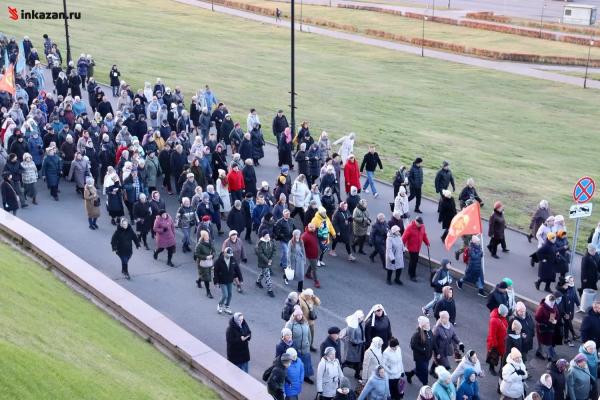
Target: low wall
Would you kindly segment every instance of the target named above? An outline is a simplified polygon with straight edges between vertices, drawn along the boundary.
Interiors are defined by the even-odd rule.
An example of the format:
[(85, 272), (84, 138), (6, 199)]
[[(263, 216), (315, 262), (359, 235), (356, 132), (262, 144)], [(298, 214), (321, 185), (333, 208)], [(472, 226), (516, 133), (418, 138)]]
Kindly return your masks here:
[(264, 385), (256, 379), (242, 371), (222, 356), (153, 308), (100, 272), (47, 235), (27, 223), (7, 212), (0, 210), (0, 232), (28, 250), (33, 252), (53, 268), (57, 269), (93, 295), (101, 302), (166, 349), (178, 359), (183, 361), (199, 374), (226, 399), (247, 400), (272, 400)]

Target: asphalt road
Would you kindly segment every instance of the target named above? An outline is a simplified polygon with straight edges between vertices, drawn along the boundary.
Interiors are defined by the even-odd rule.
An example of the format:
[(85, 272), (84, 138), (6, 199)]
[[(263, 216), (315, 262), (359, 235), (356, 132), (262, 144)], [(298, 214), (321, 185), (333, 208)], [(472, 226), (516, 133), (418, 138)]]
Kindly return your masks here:
[[(114, 230), (104, 209), (99, 222), (100, 230), (94, 231), (88, 230), (83, 201), (76, 193), (73, 183), (61, 183), (60, 202), (54, 202), (40, 180), (39, 185), (39, 204), (19, 211), (18, 216), (46, 233), (213, 348), (225, 355), (225, 332), (229, 318), (217, 314), (218, 290), (212, 290), (216, 298), (211, 300), (195, 285), (196, 269), (191, 254), (182, 254), (179, 246), (174, 258), (175, 268), (167, 267), (164, 252), (157, 261), (152, 260), (152, 251), (140, 250), (135, 252), (130, 264), (131, 281), (121, 278), (119, 261), (110, 248), (110, 238)], [(373, 264), (364, 256), (359, 256), (356, 263), (347, 263), (343, 249), (338, 249), (339, 258), (326, 257), (327, 266), (319, 271), (322, 288), (314, 290), (322, 302), (316, 326), (316, 346), (325, 338), (327, 329), (332, 326), (344, 327), (344, 318), (360, 308), (367, 312), (373, 304), (382, 303), (390, 316), (394, 335), (399, 338), (403, 351), (405, 368), (410, 369), (413, 365), (409, 344), (421, 307), (432, 298), (432, 290), (426, 281), (429, 274), (426, 266), (417, 272), (424, 280), (415, 284), (405, 279), (404, 287), (385, 285), (385, 273), (380, 264)], [(242, 266), (245, 282), (244, 294), (233, 293), (232, 310), (244, 312), (253, 333), (250, 345), (252, 361), (250, 373), (259, 379), (262, 373), (271, 363), (284, 321), (279, 318), (286, 294), (296, 285), (284, 286), (281, 272), (277, 271), (274, 279), (276, 299), (269, 298), (264, 290), (257, 289), (253, 283), (257, 275), (256, 260), (253, 249), (246, 244), (248, 263)], [(478, 351), (481, 359), (485, 359), (485, 341), (487, 333), (488, 313), (484, 299), (477, 297), (474, 288), (456, 292), (457, 315), (457, 333), (468, 349), (472, 348)], [(512, 252), (499, 260), (487, 259), (487, 278), (495, 282), (507, 275), (512, 277), (518, 292), (523, 291), (537, 299), (543, 297), (542, 293), (535, 293), (532, 283), (534, 272), (527, 265), (524, 256), (534, 249), (522, 235), (512, 231), (507, 234)], [(440, 231), (433, 201), (425, 201), (423, 206), (425, 222), (432, 242), (431, 256), (440, 259), (448, 256), (438, 237)], [(272, 184), (278, 174), (275, 148), (267, 145), (265, 158), (257, 169), (258, 181), (266, 180)], [(379, 212), (389, 212), (388, 202), (392, 195), (390, 186), (379, 185), (380, 197), (375, 200), (370, 193), (366, 195), (372, 216)], [(495, 397), (495, 379), (487, 377), (480, 382), (485, 399)], [(172, 215), (177, 207), (175, 196), (165, 195), (168, 210)], [(314, 386), (305, 385), (302, 399), (313, 399)], [(533, 360), (532, 365), (533, 376), (538, 377), (544, 366)], [(409, 387), (407, 398), (413, 398), (419, 389), (417, 385)], [(572, 349), (564, 348), (558, 350), (559, 356), (572, 356)], [(316, 370), (318, 358), (314, 355), (313, 363)], [(304, 287), (312, 287), (312, 283), (306, 282)], [(347, 370), (350, 379), (353, 371)]]

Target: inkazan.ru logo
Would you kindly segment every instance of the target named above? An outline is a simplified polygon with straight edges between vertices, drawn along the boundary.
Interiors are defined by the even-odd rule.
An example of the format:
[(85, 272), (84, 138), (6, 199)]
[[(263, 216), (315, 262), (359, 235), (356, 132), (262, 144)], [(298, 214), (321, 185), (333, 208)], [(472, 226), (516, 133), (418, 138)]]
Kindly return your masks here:
[(74, 19), (81, 19), (81, 12), (70, 12), (66, 14), (63, 12), (41, 11), (35, 10), (29, 10), (27, 11), (22, 9), (20, 10), (14, 7), (8, 6), (8, 13), (10, 19), (16, 21), (20, 19), (25, 20), (51, 20)]

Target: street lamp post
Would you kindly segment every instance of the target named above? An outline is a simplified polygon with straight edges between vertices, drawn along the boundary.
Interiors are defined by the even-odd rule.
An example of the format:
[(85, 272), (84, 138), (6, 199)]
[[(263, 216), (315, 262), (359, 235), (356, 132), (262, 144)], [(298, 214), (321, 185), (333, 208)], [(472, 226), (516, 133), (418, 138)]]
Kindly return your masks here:
[(432, 0), (432, 17), (435, 16), (435, 0)]
[(424, 16), (422, 22), (422, 41), (421, 56), (424, 57), (424, 45), (425, 27), (425, 21), (427, 20), (427, 16)]
[(66, 48), (67, 50), (67, 63), (71, 61), (72, 59), (71, 54), (70, 43), (68, 27), (68, 22), (67, 9), (66, 0), (63, 0), (64, 23), (65, 27)]
[(300, 30), (302, 33), (303, 16), (303, 0), (300, 0)]
[(291, 16), (290, 20), (291, 30), (291, 80), (291, 89), (290, 94), (291, 98), (291, 102), (290, 106), (291, 110), (291, 129), (293, 138), (295, 134), (295, 0), (291, 0)]
[(539, 37), (542, 38), (543, 21), (545, 8), (545, 0), (542, 0), (542, 6), (541, 13), (540, 24)]
[(590, 61), (591, 51), (591, 47), (594, 46), (594, 41), (592, 40), (589, 41), (588, 51), (588, 55), (586, 65), (584, 80), (583, 89), (587, 88), (587, 81), (589, 65)]
[(211, 0), (211, 9), (214, 13), (214, 0)]

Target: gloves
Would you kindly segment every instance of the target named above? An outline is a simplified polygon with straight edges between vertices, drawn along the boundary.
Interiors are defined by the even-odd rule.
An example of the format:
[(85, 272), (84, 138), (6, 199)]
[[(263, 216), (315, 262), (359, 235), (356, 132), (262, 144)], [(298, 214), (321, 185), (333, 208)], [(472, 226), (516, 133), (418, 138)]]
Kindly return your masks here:
[(242, 260), (243, 263), (247, 263), (247, 259), (245, 258), (243, 259)]
[(391, 264), (394, 265), (395, 265), (395, 260), (391, 260)]
[(463, 343), (461, 343), (463, 342), (459, 343), (459, 349), (463, 354), (465, 351), (465, 347)]
[(524, 370), (519, 369), (515, 371), (518, 374), (516, 375), (524, 376), (526, 374)]

